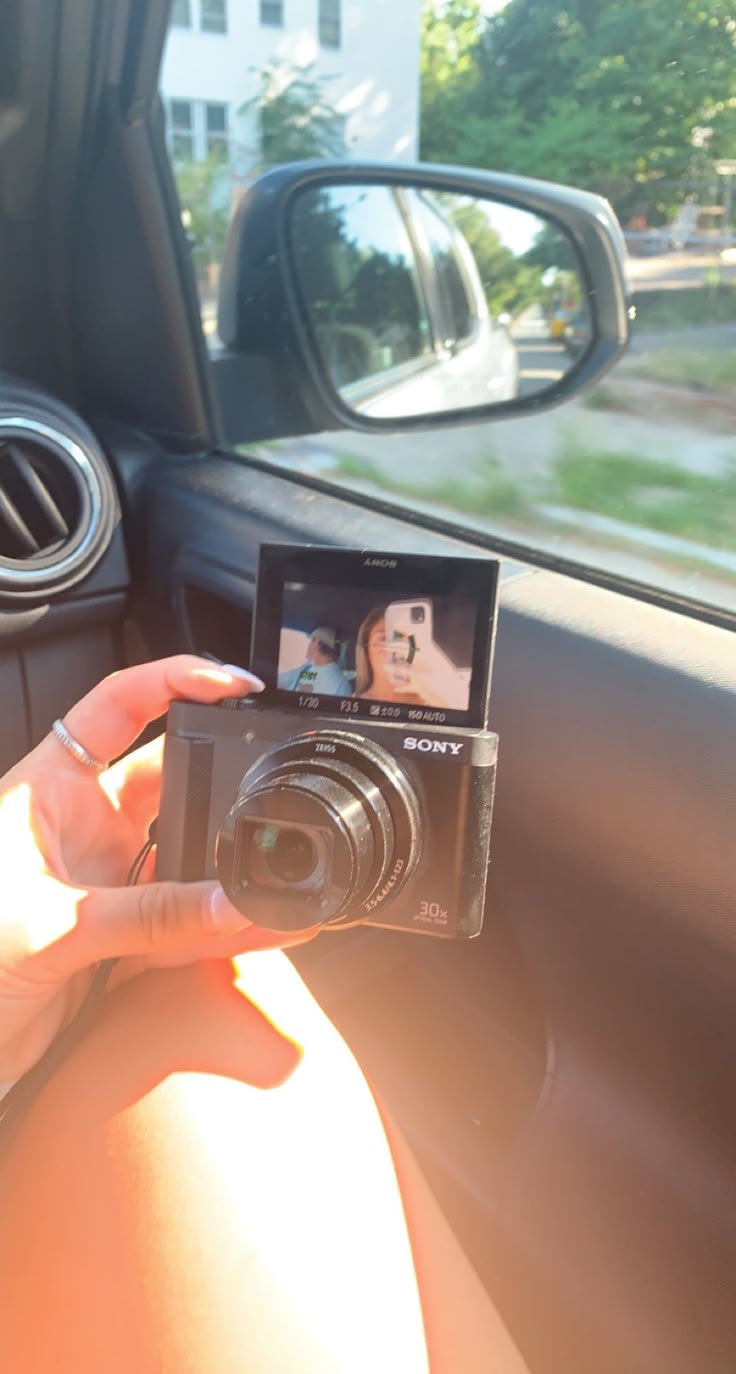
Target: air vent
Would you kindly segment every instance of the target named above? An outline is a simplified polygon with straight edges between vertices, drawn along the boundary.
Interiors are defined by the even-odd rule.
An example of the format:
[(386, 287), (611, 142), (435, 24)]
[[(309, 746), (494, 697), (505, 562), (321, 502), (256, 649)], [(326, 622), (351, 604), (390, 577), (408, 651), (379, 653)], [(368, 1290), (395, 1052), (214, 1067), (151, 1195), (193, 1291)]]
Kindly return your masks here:
[[(71, 585), (89, 572), (109, 542), (116, 496), (105, 462), (91, 444), (58, 428), (56, 420), (0, 413), (0, 597), (43, 596)], [(74, 428), (84, 429), (78, 421)]]

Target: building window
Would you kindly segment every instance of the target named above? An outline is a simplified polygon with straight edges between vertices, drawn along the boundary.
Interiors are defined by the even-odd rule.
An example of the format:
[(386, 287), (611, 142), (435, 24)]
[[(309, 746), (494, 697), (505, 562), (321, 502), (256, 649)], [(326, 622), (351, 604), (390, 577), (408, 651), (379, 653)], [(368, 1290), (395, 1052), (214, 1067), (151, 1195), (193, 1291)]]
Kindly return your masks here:
[(171, 11), (171, 23), (172, 27), (176, 27), (191, 28), (191, 13), (190, 0), (173, 0)]
[(229, 161), (229, 113), (227, 104), (173, 99), (167, 105), (167, 121), (168, 141), (173, 161), (178, 164), (195, 161), (202, 162), (211, 158), (222, 163)]
[(322, 47), (339, 48), (341, 43), (341, 0), (319, 0), (319, 42)]
[(194, 131), (193, 102), (181, 100), (171, 100), (169, 107), (169, 132), (172, 157), (175, 162), (193, 161), (195, 154)]
[(205, 129), (206, 151), (207, 158), (214, 157), (224, 162), (228, 156), (228, 107), (223, 104), (206, 103), (205, 108)]
[(283, 27), (284, 23), (284, 4), (283, 0), (260, 0), (260, 22), (262, 26)]
[(227, 33), (227, 25), (226, 0), (200, 0), (201, 5), (200, 12), (200, 27), (203, 32), (220, 33)]

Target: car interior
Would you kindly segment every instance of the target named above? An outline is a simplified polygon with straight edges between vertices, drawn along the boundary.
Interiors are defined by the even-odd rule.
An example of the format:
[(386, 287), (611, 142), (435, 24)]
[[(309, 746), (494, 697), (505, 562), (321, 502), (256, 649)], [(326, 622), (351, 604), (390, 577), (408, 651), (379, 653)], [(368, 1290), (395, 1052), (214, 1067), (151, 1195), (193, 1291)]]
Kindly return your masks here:
[[(365, 926), (318, 939), (290, 955), (401, 1126), (454, 1230), (532, 1374), (730, 1374), (736, 1360), (736, 1093), (736, 845), (736, 625), (732, 612), (522, 543), (274, 464), (253, 449), (264, 441), (371, 423), (329, 392), (287, 271), (288, 247), (283, 238), (273, 267), (283, 210), (301, 172), (280, 176), (278, 194), (250, 201), (231, 231), (221, 289), (222, 348), (210, 358), (201, 327), (195, 280), (165, 142), (157, 76), (168, 23), (167, 0), (6, 0), (0, 15), (0, 505), (0, 763), (5, 771), (95, 682), (118, 667), (182, 651), (247, 665), (260, 544), (283, 543), (500, 558), (500, 598), (490, 721), (500, 740), (488, 897), (482, 935), (471, 941), (419, 939)], [(577, 238), (584, 270), (600, 287), (591, 347), (571, 354), (557, 402), (610, 367), (625, 345), (625, 307), (615, 224), (579, 203), (548, 202), (536, 201), (573, 234), (576, 213), (597, 222)], [(535, 207), (519, 185), (457, 173), (456, 189)], [(243, 299), (242, 279), (261, 270), (262, 292)], [(453, 444), (452, 417), (444, 412), (428, 419)]]

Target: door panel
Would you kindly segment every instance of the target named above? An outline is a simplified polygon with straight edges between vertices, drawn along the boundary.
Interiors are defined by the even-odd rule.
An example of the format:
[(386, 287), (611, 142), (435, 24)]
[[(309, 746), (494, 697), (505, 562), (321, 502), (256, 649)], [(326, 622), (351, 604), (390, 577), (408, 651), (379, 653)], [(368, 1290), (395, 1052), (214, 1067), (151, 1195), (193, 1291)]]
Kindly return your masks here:
[[(478, 941), (458, 946), (364, 930), (319, 939), (297, 960), (406, 1130), (533, 1371), (730, 1372), (736, 1358), (736, 1332), (729, 1292), (736, 1262), (733, 1155), (736, 934), (733, 921), (736, 746), (736, 659), (731, 632), (566, 577), (506, 564), (491, 714), (502, 739), (486, 930)], [(118, 448), (120, 474), (137, 470), (128, 501), (137, 529), (134, 573), (151, 650), (212, 647), (201, 635), (219, 635), (234, 662), (246, 659), (258, 542), (278, 539), (435, 551), (464, 548), (458, 541), (235, 458), (149, 463)], [(196, 628), (186, 603), (193, 595), (209, 607)]]

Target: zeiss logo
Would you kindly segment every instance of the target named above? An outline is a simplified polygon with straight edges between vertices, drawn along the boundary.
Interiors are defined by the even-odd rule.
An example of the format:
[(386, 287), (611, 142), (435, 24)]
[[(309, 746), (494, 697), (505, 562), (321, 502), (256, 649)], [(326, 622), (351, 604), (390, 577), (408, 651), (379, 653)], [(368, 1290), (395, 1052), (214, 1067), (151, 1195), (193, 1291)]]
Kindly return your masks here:
[(464, 747), (464, 743), (453, 742), (442, 740), (434, 740), (427, 738), (405, 737), (403, 741), (403, 749), (411, 751), (416, 750), (425, 753), (459, 755)]
[(365, 559), (363, 566), (370, 567), (376, 567), (394, 569), (398, 566), (397, 560), (393, 559), (370, 557)]

